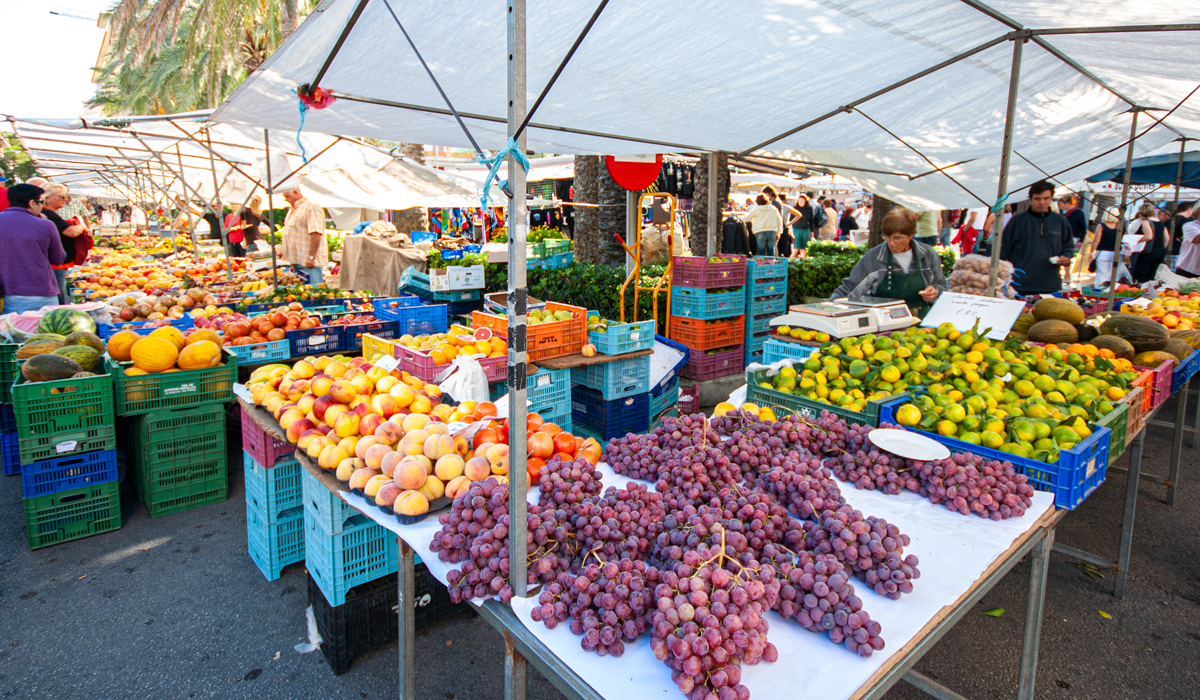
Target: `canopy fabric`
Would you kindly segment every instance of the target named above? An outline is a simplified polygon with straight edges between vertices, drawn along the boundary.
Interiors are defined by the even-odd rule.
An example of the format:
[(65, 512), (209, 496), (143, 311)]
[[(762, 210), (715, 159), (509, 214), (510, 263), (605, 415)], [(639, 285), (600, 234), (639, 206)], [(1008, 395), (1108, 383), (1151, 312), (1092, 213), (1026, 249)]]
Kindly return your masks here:
[[(530, 167), (526, 178), (526, 182), (535, 182), (548, 180), (569, 179), (574, 178), (574, 156), (553, 156), (552, 157), (536, 158), (529, 159)], [(480, 164), (454, 166), (451, 172), (482, 183), (488, 172), (488, 167)]]
[[(1200, 137), (1200, 99), (1186, 100), (1200, 82), (1200, 31), (1052, 33), (1064, 28), (1187, 23), (1200, 16), (1200, 0), (1158, 4), (1150, 14), (1140, 0), (998, 0), (988, 3), (954, 0), (672, 0), (656, 3), (614, 3), (605, 8), (531, 121), (527, 147), (534, 152), (624, 154), (672, 151), (751, 151), (829, 168), (878, 194), (921, 209), (992, 204), (996, 197), (1015, 29), (1036, 30), (1024, 45), (1009, 191), (1020, 191), (1044, 176), (1070, 182), (1122, 162), (1130, 128), (1130, 103), (1157, 110), (1141, 114), (1136, 152), (1144, 155), (1179, 137)], [(462, 147), (471, 146), (393, 18), (398, 17), (481, 148), (496, 150), (506, 145), (506, 5), (465, 0), (397, 2), (365, 0), (365, 7), (320, 83), (339, 99), (322, 110), (308, 109), (304, 130)], [(328, 0), (212, 115), (215, 121), (293, 131), (301, 125), (295, 88), (313, 80), (361, 0)], [(556, 0), (527, 6), (527, 102), (531, 106), (594, 11), (597, 0)], [(446, 17), (460, 18), (448, 39)], [(972, 55), (916, 77), (969, 51)], [(821, 71), (813, 73), (812, 56), (821, 56)]]
[[(1134, 159), (1130, 171), (1130, 180), (1132, 184), (1174, 185), (1179, 174), (1180, 153), (1150, 156)], [(1182, 187), (1200, 188), (1200, 151), (1182, 153), (1183, 167)], [(1123, 182), (1126, 170), (1123, 163), (1120, 167), (1103, 171), (1087, 178), (1088, 182), (1101, 182), (1106, 181)]]

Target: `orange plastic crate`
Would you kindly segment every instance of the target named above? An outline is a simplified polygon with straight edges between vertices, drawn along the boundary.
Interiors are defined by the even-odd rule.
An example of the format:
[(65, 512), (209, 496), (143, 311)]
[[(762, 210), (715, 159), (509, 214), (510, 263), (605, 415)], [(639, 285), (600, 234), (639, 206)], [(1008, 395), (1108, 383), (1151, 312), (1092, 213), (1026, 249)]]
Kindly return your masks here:
[(745, 331), (744, 316), (740, 316), (712, 321), (676, 316), (670, 316), (670, 337), (692, 349), (703, 350), (722, 348), (743, 343)]
[[(569, 311), (573, 317), (569, 320), (549, 322), (527, 327), (527, 355), (529, 362), (579, 353), (587, 339), (586, 324), (587, 309), (580, 307), (553, 302), (547, 302), (545, 307), (546, 311)], [(508, 326), (508, 318), (480, 311), (473, 311), (472, 322), (476, 328), (485, 327), (507, 336)]]

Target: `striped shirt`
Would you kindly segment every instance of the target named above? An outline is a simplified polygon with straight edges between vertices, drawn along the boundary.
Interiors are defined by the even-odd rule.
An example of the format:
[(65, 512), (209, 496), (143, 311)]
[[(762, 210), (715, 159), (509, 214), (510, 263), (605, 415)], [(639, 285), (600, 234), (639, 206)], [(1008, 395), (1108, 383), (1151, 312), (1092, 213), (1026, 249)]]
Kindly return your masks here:
[(286, 216), (282, 232), (283, 252), (283, 259), (295, 265), (305, 266), (311, 247), (310, 233), (316, 232), (321, 234), (322, 241), (317, 250), (317, 267), (325, 267), (329, 262), (328, 246), (325, 237), (325, 214), (321, 207), (302, 197), (295, 202)]

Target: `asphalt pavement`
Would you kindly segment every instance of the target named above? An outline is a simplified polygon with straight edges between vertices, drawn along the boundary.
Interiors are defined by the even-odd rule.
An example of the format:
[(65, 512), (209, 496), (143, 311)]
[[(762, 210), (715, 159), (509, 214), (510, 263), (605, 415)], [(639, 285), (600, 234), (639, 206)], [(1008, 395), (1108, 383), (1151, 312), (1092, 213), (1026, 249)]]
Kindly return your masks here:
[[(240, 437), (231, 432), (230, 495), (226, 502), (152, 520), (126, 483), (122, 490), (125, 519), (121, 530), (31, 552), (27, 549), (19, 477), (0, 479), (0, 697), (25, 699), (216, 698), (356, 700), (397, 696), (397, 659), (395, 642), (357, 657), (346, 675), (335, 676), (319, 651), (301, 655), (292, 647), (306, 641), (306, 574), (302, 563), (288, 567), (279, 580), (268, 583), (247, 555)], [(1113, 572), (1091, 572), (1058, 553), (1051, 556), (1035, 696), (1048, 699), (1192, 698), (1200, 682), (1200, 568), (1200, 473), (1197, 450), (1184, 446), (1180, 492), (1174, 507), (1165, 505), (1165, 486), (1141, 482), (1131, 570), (1125, 600), (1113, 597)], [(1014, 697), (1023, 636), (1030, 565), (1023, 561), (918, 663), (916, 669), (964, 696), (979, 700)], [(501, 636), (469, 610), (417, 631), (417, 698), (436, 700), (503, 698), (504, 647)], [(1059, 526), (1057, 541), (1115, 559), (1128, 478), (1114, 474)], [(1171, 429), (1151, 427), (1146, 439), (1144, 470), (1164, 474), (1170, 453)], [(528, 697), (539, 700), (563, 697), (531, 666)], [(928, 697), (901, 682), (885, 696), (889, 700)], [(1173, 398), (1159, 415), (1174, 416)], [(982, 612), (1004, 608), (999, 618)]]

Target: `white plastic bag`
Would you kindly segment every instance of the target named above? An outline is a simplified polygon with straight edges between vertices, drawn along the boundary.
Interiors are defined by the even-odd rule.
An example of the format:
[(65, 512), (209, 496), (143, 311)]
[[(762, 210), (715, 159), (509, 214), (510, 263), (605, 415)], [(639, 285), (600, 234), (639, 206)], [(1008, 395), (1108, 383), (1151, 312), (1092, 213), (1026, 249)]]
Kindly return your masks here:
[[(489, 401), (489, 389), (486, 375), (478, 360), (473, 357), (468, 356), (456, 358), (449, 369), (439, 379), (438, 386), (446, 393), (453, 397), (459, 404), (466, 401), (485, 402)], [(449, 377), (445, 378), (448, 373)]]

